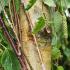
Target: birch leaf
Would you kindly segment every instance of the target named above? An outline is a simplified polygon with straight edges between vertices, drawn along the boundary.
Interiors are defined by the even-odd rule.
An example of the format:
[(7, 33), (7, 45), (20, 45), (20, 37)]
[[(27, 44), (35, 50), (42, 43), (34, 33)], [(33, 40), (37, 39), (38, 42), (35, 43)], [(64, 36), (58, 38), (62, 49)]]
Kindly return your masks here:
[(63, 66), (59, 66), (58, 65), (57, 70), (64, 70)]
[(28, 10), (35, 4), (36, 0), (29, 0), (28, 4), (25, 6), (25, 10)]
[(34, 26), (33, 33), (35, 34), (39, 32), (40, 30), (41, 32), (41, 30), (45, 25), (45, 21), (43, 17), (39, 17), (37, 22), (36, 23), (35, 28)]
[(12, 50), (6, 49), (3, 54), (1, 60), (2, 67), (4, 67), (4, 70), (20, 70), (20, 65), (18, 60), (14, 53), (15, 52), (10, 51)]
[(15, 2), (15, 6), (17, 13), (19, 11), (20, 7), (20, 0), (14, 0)]
[(55, 0), (43, 0), (44, 4), (48, 5), (50, 7), (56, 7), (56, 5), (54, 1)]
[(55, 60), (60, 58), (61, 54), (60, 50), (56, 47), (53, 47), (52, 50), (52, 59)]
[(3, 11), (5, 6), (7, 6), (10, 1), (11, 0), (0, 0), (0, 14), (2, 10)]
[(57, 33), (59, 33), (61, 29), (62, 23), (62, 16), (57, 10), (54, 14), (53, 18), (54, 24), (54, 28)]

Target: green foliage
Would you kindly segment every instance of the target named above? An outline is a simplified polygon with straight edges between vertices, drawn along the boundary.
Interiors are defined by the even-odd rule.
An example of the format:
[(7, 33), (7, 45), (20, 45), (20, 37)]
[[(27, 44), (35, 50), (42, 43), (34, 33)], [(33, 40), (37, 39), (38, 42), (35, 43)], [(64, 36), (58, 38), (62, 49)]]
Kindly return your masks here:
[(20, 8), (20, 0), (14, 0), (15, 4), (16, 11), (18, 12)]
[(70, 62), (70, 49), (69, 49), (65, 47), (65, 49), (63, 49), (65, 56), (66, 56), (68, 61)]
[(10, 49), (5, 49), (5, 50), (2, 55), (1, 60), (2, 67), (4, 67), (4, 70), (20, 70), (20, 66), (17, 58), (13, 51), (9, 50)]
[(2, 10), (3, 11), (5, 6), (7, 6), (10, 1), (11, 0), (0, 0), (0, 14)]
[[(4, 69), (5, 70), (20, 70), (20, 64), (15, 54), (14, 53), (12, 48), (6, 37), (4, 36), (4, 32), (2, 31), (2, 27), (0, 27), (0, 66), (1, 64)], [(11, 32), (10, 36), (12, 34), (13, 37), (13, 32), (11, 28), (9, 27), (11, 26), (6, 26), (9, 28), (7, 28), (10, 34), (10, 32)], [(6, 22), (6, 21), (7, 20), (3, 21)]]
[(60, 12), (56, 11), (53, 16), (53, 23), (54, 31), (57, 33), (59, 33), (61, 29), (62, 25), (62, 14), (61, 16)]
[(67, 7), (70, 8), (70, 0), (65, 0), (67, 3)]
[(16, 56), (13, 51), (13, 48), (12, 50), (10, 43), (6, 40), (8, 39), (4, 36), (1, 26), (0, 29), (0, 66), (1, 64), (4, 69), (5, 70), (20, 70), (20, 64)]
[(0, 49), (0, 65), (1, 63), (1, 57), (3, 53), (3, 51), (4, 50)]
[[(58, 8), (57, 11), (53, 11), (54, 15), (51, 16), (53, 17), (52, 21), (54, 22), (52, 23), (52, 58), (54, 62), (54, 60), (58, 59), (58, 62), (59, 62), (60, 59), (62, 60), (64, 60), (65, 58), (68, 58), (65, 60), (64, 63), (65, 61), (69, 61), (70, 64), (70, 59), (69, 58), (70, 58), (70, 54), (69, 53), (70, 52), (70, 49), (69, 48), (67, 48), (67, 46), (69, 41), (67, 40), (68, 39), (68, 26), (67, 26), (67, 19), (64, 13), (65, 9), (67, 8), (67, 0), (60, 0), (58, 1), (58, 0), (55, 0), (55, 2), (57, 4)], [(64, 65), (62, 64), (62, 66), (59, 66), (57, 67), (57, 70), (64, 70), (64, 68), (62, 66)], [(57, 62), (53, 63), (56, 64)], [(63, 49), (63, 46), (64, 46), (64, 49)], [(60, 58), (62, 56), (62, 58)], [(66, 55), (64, 56), (64, 55)], [(63, 50), (63, 51), (62, 50)], [(66, 57), (65, 56), (66, 56)], [(58, 63), (59, 64), (59, 63)]]
[(65, 15), (61, 16), (63, 17), (63, 34), (65, 39), (69, 38), (68, 37), (68, 32), (67, 23), (66, 19), (67, 20)]
[(28, 10), (35, 4), (36, 0), (29, 0), (28, 4), (25, 6), (25, 10)]
[(64, 5), (68, 3), (65, 3), (65, 0), (61, 0), (61, 7), (63, 8), (67, 8), (65, 6), (67, 5)]
[(54, 1), (55, 0), (43, 0), (44, 4), (48, 5), (50, 7), (56, 7), (56, 5)]
[(64, 70), (63, 66), (59, 66), (58, 65), (57, 70)]
[(51, 45), (54, 47), (60, 48), (61, 46), (61, 42), (59, 37), (57, 36), (53, 36), (52, 39)]
[(45, 21), (43, 17), (39, 17), (37, 22), (36, 23), (35, 28), (34, 26), (33, 33), (35, 34), (39, 32), (41, 30), (42, 30), (45, 25)]
[(58, 6), (62, 6), (60, 7), (66, 9), (66, 8), (70, 8), (70, 0), (54, 0), (56, 4), (57, 2)]
[(55, 60), (60, 58), (61, 57), (61, 53), (59, 49), (57, 47), (53, 47), (52, 50), (52, 59)]
[[(59, 64), (59, 59), (62, 60), (63, 57), (63, 60), (66, 55), (66, 60), (64, 60), (64, 62), (69, 61), (70, 63), (70, 50), (68, 47), (67, 49), (67, 45), (69, 44), (65, 43), (65, 39), (63, 38), (66, 38), (67, 42), (70, 42), (70, 41), (67, 40), (68, 36), (70, 36), (70, 31), (68, 34), (68, 30), (70, 30), (69, 26), (67, 26), (66, 16), (64, 14), (65, 9), (70, 7), (70, 0), (43, 0), (43, 3), (48, 6), (50, 11), (52, 11), (49, 13), (53, 15), (50, 16), (50, 20), (52, 18), (51, 22), (52, 21), (50, 28), (51, 26), (52, 30), (52, 40), (51, 38), (52, 42), (51, 41), (52, 49), (52, 61), (54, 64), (55, 65), (55, 64), (59, 65), (59, 66), (56, 66), (57, 68), (57, 70), (64, 70), (63, 66), (61, 66)], [(20, 65), (18, 60), (11, 47), (11, 46), (4, 35), (1, 26), (0, 29), (0, 65), (1, 63), (3, 68), (4, 66), (4, 70), (20, 70)], [(45, 26), (46, 24), (45, 20), (41, 15), (41, 18), (40, 16), (36, 22), (35, 27), (33, 29), (33, 34), (35, 34), (42, 30)], [(7, 6), (10, 1), (11, 0), (0, 0), (0, 13), (4, 10), (5, 6)], [(36, 2), (36, 0), (29, 0), (25, 6), (25, 10), (28, 11)], [(7, 24), (6, 25), (9, 33), (13, 38), (14, 39), (16, 40), (16, 38), (13, 32), (11, 27)], [(16, 11), (19, 12), (20, 4), (20, 0), (14, 0), (15, 4)], [(4, 22), (7, 23), (8, 23), (7, 20), (4, 19)], [(56, 61), (58, 60), (58, 64), (57, 63)], [(51, 10), (50, 8), (51, 6)], [(62, 55), (62, 58), (61, 57)]]
[[(4, 35), (3, 30), (2, 32), (2, 28), (0, 28), (0, 43), (4, 45), (1, 47), (5, 46), (7, 48), (12, 49), (11, 46), (7, 40), (7, 39)], [(0, 44), (0, 46), (1, 46), (1, 45)]]

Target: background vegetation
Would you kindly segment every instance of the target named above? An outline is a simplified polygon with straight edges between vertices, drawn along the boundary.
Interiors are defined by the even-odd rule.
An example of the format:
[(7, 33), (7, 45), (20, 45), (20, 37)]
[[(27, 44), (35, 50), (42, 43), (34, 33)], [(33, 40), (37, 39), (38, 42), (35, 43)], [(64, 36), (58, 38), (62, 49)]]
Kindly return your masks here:
[[(20, 14), (21, 6), (26, 16), (27, 21), (28, 19), (29, 28), (30, 26), (29, 30), (29, 34), (32, 38), (30, 39), (33, 39), (34, 37), (34, 39), (37, 49), (42, 67), (42, 68), (40, 69), (45, 70), (43, 69), (48, 70), (44, 68), (42, 59), (41, 54), (39, 50), (39, 45), (42, 45), (42, 42), (49, 43), (50, 41), (51, 48), (51, 52), (50, 50), (51, 54), (50, 53), (51, 57), (51, 69), (54, 70), (70, 70), (70, 17), (65, 15), (65, 10), (66, 10), (70, 11), (68, 10), (70, 7), (70, 0), (39, 0), (42, 4), (42, 11), (39, 17), (35, 16), (38, 18), (35, 21), (34, 25), (32, 27), (32, 23), (29, 17), (28, 18), (28, 13), (32, 7), (36, 4), (37, 0), (27, 0), (29, 1), (23, 0), (0, 0), (0, 68), (6, 70), (20, 70), (20, 69), (24, 70), (28, 70), (27, 67), (28, 69), (26, 62), (26, 55), (22, 51), (21, 46), (22, 46), (20, 37), (19, 24), (20, 19), (21, 21), (20, 15), (23, 15), (21, 14)], [(44, 12), (44, 7), (48, 10), (49, 14), (48, 12), (49, 17), (48, 18)], [(33, 70), (30, 64), (29, 64), (31, 69), (29, 70)], [(40, 42), (38, 42), (38, 41), (40, 37)], [(37, 37), (37, 42), (36, 40)], [(46, 52), (45, 54), (47, 54)]]

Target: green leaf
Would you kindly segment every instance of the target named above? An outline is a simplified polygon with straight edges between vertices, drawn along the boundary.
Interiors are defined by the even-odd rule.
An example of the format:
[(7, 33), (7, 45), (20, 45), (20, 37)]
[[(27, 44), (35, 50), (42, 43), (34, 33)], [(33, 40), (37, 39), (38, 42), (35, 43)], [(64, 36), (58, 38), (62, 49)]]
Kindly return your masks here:
[(20, 0), (14, 0), (15, 2), (15, 6), (17, 13), (19, 11), (20, 7)]
[(52, 43), (51, 44), (54, 48), (54, 46), (58, 48), (62, 47), (61, 46), (61, 42), (59, 36), (53, 36), (52, 39)]
[[(10, 1), (11, 0), (3, 0), (5, 7), (6, 6), (7, 6)], [(1, 0), (1, 1), (2, 1), (2, 0)]]
[(10, 51), (12, 50), (6, 49), (3, 54), (1, 60), (2, 67), (4, 67), (4, 70), (20, 70), (20, 65), (18, 60), (15, 54), (13, 53), (15, 52)]
[(68, 39), (68, 28), (67, 23), (67, 19), (64, 13), (63, 18), (63, 27), (62, 25), (63, 29), (63, 34), (65, 39)]
[(43, 0), (44, 4), (48, 5), (50, 7), (56, 7), (56, 5), (54, 1), (55, 0)]
[(65, 0), (67, 3), (67, 7), (70, 8), (70, 0)]
[(57, 10), (54, 14), (53, 19), (53, 23), (54, 29), (56, 33), (59, 33), (62, 27), (62, 16)]
[(0, 49), (0, 66), (1, 64), (1, 57), (3, 53), (3, 51), (4, 50)]
[(60, 58), (61, 57), (61, 53), (59, 49), (57, 47), (53, 47), (52, 50), (52, 59), (55, 60)]
[(70, 62), (70, 49), (69, 49), (65, 47), (65, 49), (63, 49), (63, 51), (65, 55), (66, 56), (68, 61)]
[(63, 0), (61, 0), (61, 6), (62, 8), (66, 8), (67, 1)]
[(3, 11), (5, 6), (7, 6), (10, 1), (11, 0), (0, 0), (0, 14), (2, 10)]
[(2, 44), (7, 48), (13, 49), (11, 47), (11, 46), (6, 37), (5, 37), (3, 32), (1, 28), (0, 30), (0, 40), (1, 44)]
[(25, 10), (28, 10), (35, 4), (36, 0), (29, 0), (28, 4), (25, 6)]
[(36, 23), (35, 28), (34, 26), (33, 33), (35, 34), (39, 32), (40, 30), (41, 32), (41, 28), (42, 30), (45, 25), (45, 21), (43, 17), (39, 17), (37, 22)]
[(57, 70), (64, 70), (63, 66), (59, 66), (58, 65)]
[(60, 7), (61, 5), (61, 8), (67, 9), (65, 8), (70, 8), (70, 0), (59, 0), (61, 1), (56, 0), (56, 2), (57, 2)]

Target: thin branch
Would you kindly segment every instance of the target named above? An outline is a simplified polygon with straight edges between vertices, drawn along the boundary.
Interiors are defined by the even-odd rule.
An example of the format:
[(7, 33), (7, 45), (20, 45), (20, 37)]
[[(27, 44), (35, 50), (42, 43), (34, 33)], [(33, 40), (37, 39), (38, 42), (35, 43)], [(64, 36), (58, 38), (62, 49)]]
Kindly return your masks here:
[[(17, 42), (18, 46), (18, 52), (20, 47), (21, 47), (20, 42), (17, 35), (15, 30), (14, 29), (10, 20), (9, 19), (7, 14), (5, 10), (4, 9), (4, 14), (8, 22), (8, 23), (12, 29), (16, 37), (18, 44)], [(20, 53), (20, 52), (19, 51), (19, 53)]]
[(14, 19), (14, 26), (16, 27), (17, 33), (18, 38), (19, 36), (19, 19), (18, 15), (16, 11), (14, 0), (12, 0), (13, 9)]
[[(21, 46), (21, 44), (18, 37), (17, 36), (15, 31), (10, 20), (9, 19), (7, 14), (5, 10), (4, 9), (4, 14), (8, 22), (8, 23), (11, 27), (16, 37), (17, 41), (18, 48), (19, 56), (21, 54), (20, 50)], [(33, 70), (33, 69), (29, 61), (26, 56), (25, 54), (26, 61), (27, 61), (29, 65), (31, 70)], [(24, 53), (23, 52), (23, 54), (24, 54)]]
[(10, 17), (12, 24), (14, 23), (13, 20), (12, 12), (11, 7), (11, 3), (9, 1), (9, 9)]
[(7, 49), (1, 42), (0, 45), (5, 49)]
[(29, 70), (27, 68), (25, 58), (23, 53), (22, 55), (22, 51), (20, 55), (19, 54), (18, 49), (17, 51), (17, 47), (13, 42), (13, 40), (9, 34), (9, 32), (7, 30), (6, 26), (1, 17), (0, 15), (0, 24), (4, 32), (4, 33), (11, 45), (16, 54), (16, 56), (17, 56), (19, 60), (21, 65), (22, 65), (23, 70)]
[(14, 25), (18, 24), (17, 23), (16, 12), (14, 0), (12, 0), (13, 11), (14, 15)]

